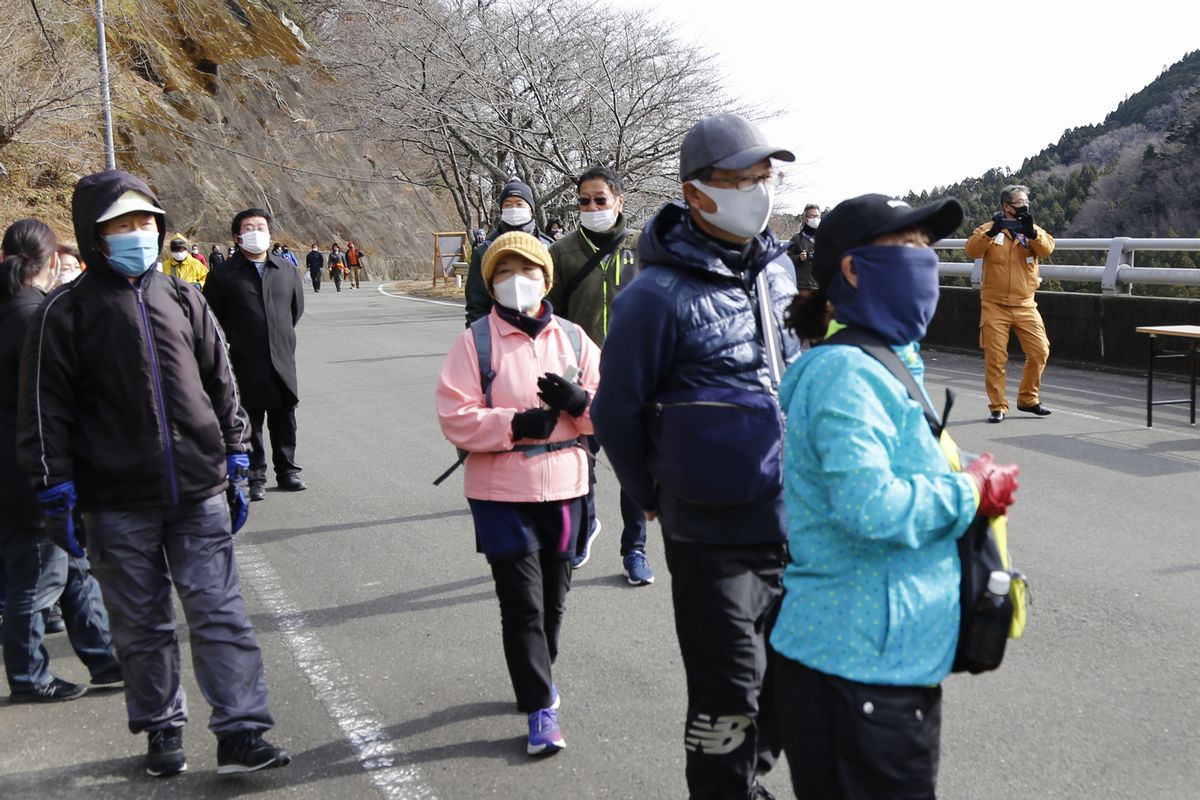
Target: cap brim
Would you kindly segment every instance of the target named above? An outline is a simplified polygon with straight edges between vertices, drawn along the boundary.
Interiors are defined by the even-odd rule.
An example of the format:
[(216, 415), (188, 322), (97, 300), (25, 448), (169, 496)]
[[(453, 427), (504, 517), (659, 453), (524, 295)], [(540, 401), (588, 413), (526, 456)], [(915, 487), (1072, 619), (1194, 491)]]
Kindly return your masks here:
[(731, 170), (745, 169), (767, 158), (788, 162), (795, 162), (795, 157), (792, 152), (784, 149), (779, 149), (768, 146), (758, 146), (744, 150), (713, 163), (710, 167)]
[(154, 214), (161, 214), (165, 215), (166, 211), (148, 202), (140, 201), (123, 205), (119, 203), (115, 204), (103, 213), (96, 221), (98, 223), (104, 222), (134, 211), (141, 211)]
[(953, 198), (945, 198), (934, 203), (914, 209), (908, 213), (894, 217), (885, 224), (869, 232), (862, 237), (863, 242), (884, 234), (919, 226), (928, 230), (931, 236), (931, 244), (954, 232), (961, 224), (964, 218), (964, 212), (960, 202)]

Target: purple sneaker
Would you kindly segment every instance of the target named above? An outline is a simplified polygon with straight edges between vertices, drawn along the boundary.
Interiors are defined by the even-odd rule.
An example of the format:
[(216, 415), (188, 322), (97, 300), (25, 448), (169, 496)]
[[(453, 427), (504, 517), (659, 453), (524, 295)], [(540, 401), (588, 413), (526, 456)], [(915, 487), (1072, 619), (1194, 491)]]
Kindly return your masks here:
[(528, 715), (529, 732), (527, 747), (527, 753), (531, 755), (551, 755), (567, 747), (562, 736), (557, 721), (557, 712), (549, 707), (532, 713)]

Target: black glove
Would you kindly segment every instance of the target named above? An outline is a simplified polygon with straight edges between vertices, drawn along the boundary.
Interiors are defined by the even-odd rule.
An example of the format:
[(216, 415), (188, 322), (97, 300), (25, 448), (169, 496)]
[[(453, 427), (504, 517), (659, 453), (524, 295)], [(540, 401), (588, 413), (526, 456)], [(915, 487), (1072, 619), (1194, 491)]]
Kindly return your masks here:
[(999, 234), (1003, 229), (1002, 220), (1003, 222), (1003, 213), (998, 212), (993, 215), (991, 228), (987, 231), (985, 235), (990, 238), (993, 238)]
[(1017, 218), (1021, 223), (1022, 228), (1021, 231), (1028, 240), (1033, 240), (1038, 236), (1034, 225), (1034, 221), (1032, 216), (1028, 209), (1022, 209)]
[(81, 518), (76, 512), (75, 504), (76, 500), (74, 481), (68, 481), (39, 492), (39, 500), (43, 503), (45, 532), (56, 545), (78, 559), (85, 556), (86, 538)]
[(578, 417), (586, 411), (590, 398), (588, 392), (576, 384), (568, 381), (563, 377), (554, 373), (547, 373), (542, 377), (538, 379), (539, 396), (550, 408), (564, 411), (573, 417)]
[(549, 409), (535, 408), (517, 413), (513, 419), (511, 427), (514, 441), (524, 439), (545, 439), (549, 437), (557, 424), (560, 412), (556, 409)]

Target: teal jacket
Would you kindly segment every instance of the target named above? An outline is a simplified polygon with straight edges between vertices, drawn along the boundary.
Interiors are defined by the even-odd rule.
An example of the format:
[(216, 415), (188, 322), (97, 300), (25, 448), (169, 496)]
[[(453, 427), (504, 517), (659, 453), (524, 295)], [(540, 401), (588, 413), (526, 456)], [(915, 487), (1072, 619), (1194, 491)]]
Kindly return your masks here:
[[(907, 686), (933, 686), (950, 674), (959, 628), (960, 564), (955, 542), (975, 516), (977, 501), (970, 477), (954, 472), (931, 433), (920, 406), (910, 398), (902, 384), (873, 358), (853, 346), (829, 345), (815, 348), (790, 367), (780, 388), (781, 404), (788, 414), (784, 458), (784, 492), (788, 518), (791, 561), (785, 571), (783, 606), (770, 641), (778, 652), (817, 671), (862, 683)], [(916, 343), (894, 349), (923, 387), (924, 366)]]

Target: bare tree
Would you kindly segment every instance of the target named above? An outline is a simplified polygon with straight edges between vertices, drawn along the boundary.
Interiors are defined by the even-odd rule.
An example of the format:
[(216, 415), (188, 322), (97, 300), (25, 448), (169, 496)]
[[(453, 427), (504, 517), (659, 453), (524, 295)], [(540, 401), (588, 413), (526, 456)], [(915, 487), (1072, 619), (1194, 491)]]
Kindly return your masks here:
[(5, 25), (0, 26), (0, 156), (5, 148), (16, 143), (35, 143), (42, 147), (71, 149), (74, 137), (61, 131), (62, 125), (79, 121), (94, 113), (97, 107), (90, 67), (93, 63), (73, 39), (61, 35), (65, 24), (78, 21), (79, 15), (70, 8), (57, 3), (47, 8), (35, 0), (6, 3)]
[(650, 208), (674, 192), (679, 141), (697, 118), (724, 110), (762, 116), (759, 110), (732, 102), (710, 55), (680, 40), (673, 29), (641, 12), (624, 12), (575, 0), (518, 0), (502, 3), (479, 0), (346, 0), (322, 45), (322, 66), (344, 79), (338, 83), (355, 88), (350, 101), (363, 134), (400, 144), (418, 157), (398, 177), (419, 185), (441, 187), (450, 193), (465, 227), (492, 220), (495, 194), (509, 176), (518, 175), (531, 185), (543, 221), (549, 208), (570, 208), (575, 177), (593, 163), (610, 166), (625, 177), (632, 214)]

